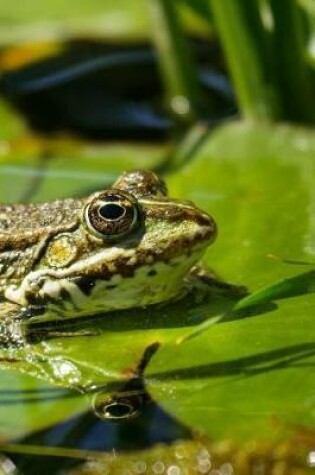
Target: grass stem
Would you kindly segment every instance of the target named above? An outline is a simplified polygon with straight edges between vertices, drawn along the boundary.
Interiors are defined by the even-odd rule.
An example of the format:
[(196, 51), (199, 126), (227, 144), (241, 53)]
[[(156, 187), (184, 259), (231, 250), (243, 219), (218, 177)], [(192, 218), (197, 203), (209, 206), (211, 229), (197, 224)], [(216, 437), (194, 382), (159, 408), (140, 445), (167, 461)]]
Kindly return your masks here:
[(268, 57), (267, 38), (260, 15), (259, 3), (252, 0), (209, 0), (215, 24), (219, 34), (227, 59), (243, 118), (255, 121), (263, 121), (276, 120), (279, 116), (278, 92), (274, 89), (268, 66)]
[(174, 116), (182, 122), (192, 123), (198, 116), (198, 104), (200, 100), (200, 94), (197, 70), (192, 57), (190, 49), (179, 21), (174, 0), (149, 0), (149, 3), (151, 11), (153, 39), (157, 49), (159, 62), (166, 89), (167, 104)]

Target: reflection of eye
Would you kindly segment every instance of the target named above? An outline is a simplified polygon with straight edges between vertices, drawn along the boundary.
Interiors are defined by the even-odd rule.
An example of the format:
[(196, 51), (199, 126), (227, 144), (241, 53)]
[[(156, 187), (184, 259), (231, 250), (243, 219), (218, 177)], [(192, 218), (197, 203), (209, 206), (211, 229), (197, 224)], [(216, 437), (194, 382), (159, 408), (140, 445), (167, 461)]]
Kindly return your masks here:
[(136, 201), (130, 194), (119, 190), (112, 189), (95, 194), (85, 207), (83, 215), (84, 222), (90, 232), (96, 236), (105, 240), (116, 240), (126, 236), (134, 229), (138, 221), (138, 209)]

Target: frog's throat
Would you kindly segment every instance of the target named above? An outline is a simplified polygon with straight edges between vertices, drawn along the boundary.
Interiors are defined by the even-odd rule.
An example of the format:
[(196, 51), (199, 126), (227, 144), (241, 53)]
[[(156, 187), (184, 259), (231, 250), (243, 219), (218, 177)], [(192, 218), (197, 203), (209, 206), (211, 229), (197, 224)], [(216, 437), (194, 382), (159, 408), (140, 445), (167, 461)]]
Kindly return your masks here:
[[(119, 298), (118, 294), (120, 287), (124, 285), (124, 291), (127, 295), (128, 285), (132, 293), (137, 295), (140, 301), (133, 304), (141, 306), (146, 299), (139, 296), (140, 292), (135, 292), (136, 287), (144, 288), (153, 295), (147, 300), (159, 301), (166, 300), (169, 294), (174, 295), (181, 279), (187, 274), (192, 266), (198, 261), (204, 250), (205, 245), (201, 243), (187, 254), (179, 254), (167, 260), (157, 258), (149, 254), (142, 257), (140, 262), (136, 249), (123, 249), (116, 247), (106, 249), (82, 261), (75, 263), (68, 268), (39, 269), (29, 273), (19, 286), (13, 285), (7, 287), (4, 293), (5, 299), (23, 306), (35, 304), (45, 304), (50, 301), (60, 301), (65, 295), (69, 295), (69, 300), (75, 301), (79, 300), (96, 299), (95, 295), (107, 291), (102, 299), (109, 297), (117, 287), (117, 302), (116, 309), (131, 306), (125, 304), (123, 295)], [(88, 296), (80, 286), (80, 281), (85, 278), (90, 279), (95, 288)], [(93, 276), (89, 276), (85, 269), (95, 269), (98, 265), (103, 266), (103, 272)], [(117, 268), (117, 263), (123, 257), (123, 265)], [(107, 304), (103, 303), (103, 311), (107, 309)], [(145, 292), (141, 291), (141, 295)]]
[[(93, 285), (87, 285), (85, 289), (81, 281), (67, 278), (64, 271), (57, 270), (44, 273), (44, 271), (35, 271), (25, 279), (19, 288), (8, 288), (6, 292), (6, 298), (21, 305), (27, 306), (32, 304), (41, 303), (45, 306), (48, 318), (60, 318), (92, 315), (113, 310), (136, 307), (141, 307), (160, 302), (169, 300), (176, 296), (182, 291), (183, 283), (183, 278), (198, 259), (202, 253), (201, 248), (188, 256), (178, 256), (168, 262), (158, 261), (135, 268), (133, 275), (126, 276), (115, 273), (107, 280), (99, 278), (92, 280), (87, 277), (88, 283)], [(32, 292), (37, 284), (37, 288), (32, 295)]]

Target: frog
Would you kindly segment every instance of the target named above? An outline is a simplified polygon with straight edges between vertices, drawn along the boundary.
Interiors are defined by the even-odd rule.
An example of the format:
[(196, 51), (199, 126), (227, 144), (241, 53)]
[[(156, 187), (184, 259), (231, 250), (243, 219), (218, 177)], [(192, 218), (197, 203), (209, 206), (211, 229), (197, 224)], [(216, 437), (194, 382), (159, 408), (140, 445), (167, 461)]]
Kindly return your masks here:
[(108, 315), (113, 311), (153, 305), (174, 300), (183, 293), (187, 278), (217, 235), (217, 227), (213, 218), (189, 201), (170, 198), (164, 180), (155, 173), (147, 170), (133, 170), (121, 174), (112, 186), (92, 193), (88, 197), (59, 199), (45, 203), (0, 205), (0, 346), (11, 345), (25, 345), (26, 337), (23, 323), (35, 321), (54, 321), (99, 315)]

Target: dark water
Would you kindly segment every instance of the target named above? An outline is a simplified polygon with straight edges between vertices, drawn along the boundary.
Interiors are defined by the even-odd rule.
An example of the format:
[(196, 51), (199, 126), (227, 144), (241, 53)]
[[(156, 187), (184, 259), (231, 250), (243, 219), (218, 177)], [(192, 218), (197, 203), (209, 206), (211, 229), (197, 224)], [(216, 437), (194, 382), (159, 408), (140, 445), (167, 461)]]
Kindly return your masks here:
[[(0, 82), (0, 91), (3, 97), (20, 112), (35, 131), (47, 134), (63, 133), (67, 132), (84, 138), (98, 140), (110, 139), (154, 141), (167, 139), (178, 125), (164, 105), (163, 84), (158, 68), (156, 53), (151, 44), (118, 45), (92, 41), (72, 41), (67, 44), (58, 55), (32, 63), (19, 69), (3, 72)], [(221, 59), (221, 53), (217, 46), (203, 41), (192, 40), (191, 44), (197, 65), (202, 94), (202, 102), (201, 118), (209, 124), (214, 125), (236, 115), (236, 107), (233, 92)]]
[[(14, 443), (33, 446), (63, 448), (87, 451), (95, 451), (112, 453), (113, 449), (117, 452), (135, 450), (140, 450), (152, 447), (155, 443), (170, 443), (180, 439), (188, 439), (192, 436), (190, 430), (180, 424), (160, 409), (152, 400), (143, 409), (138, 417), (126, 421), (116, 422), (108, 422), (98, 419), (92, 411), (87, 412), (48, 429), (34, 433), (22, 439), (15, 440)], [(43, 455), (25, 455), (8, 453), (7, 456), (24, 475), (61, 474), (65, 470), (77, 466), (82, 462), (75, 458), (67, 457), (58, 457)]]

